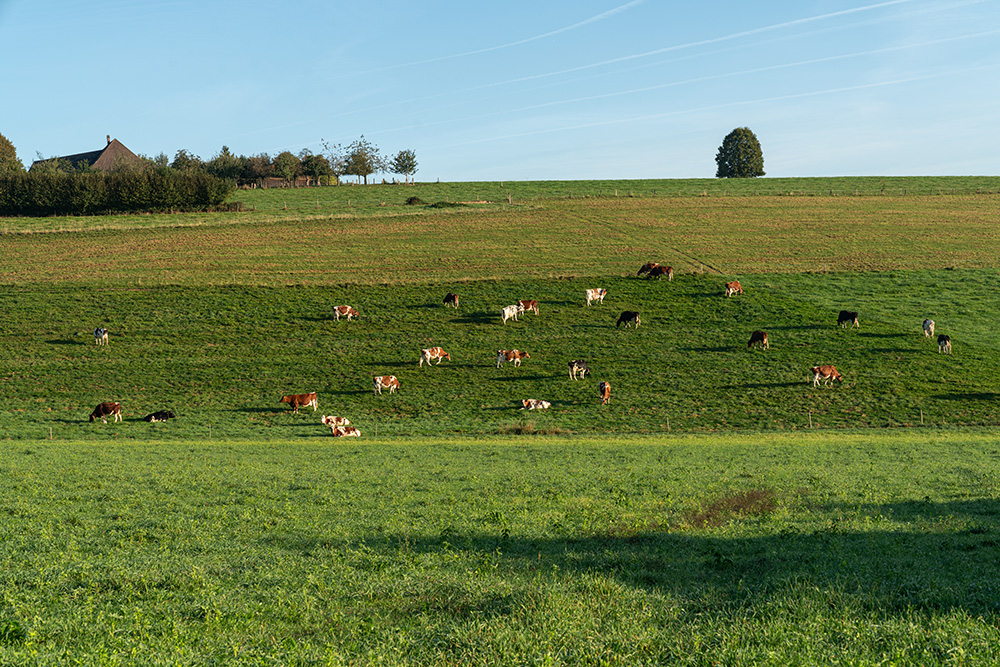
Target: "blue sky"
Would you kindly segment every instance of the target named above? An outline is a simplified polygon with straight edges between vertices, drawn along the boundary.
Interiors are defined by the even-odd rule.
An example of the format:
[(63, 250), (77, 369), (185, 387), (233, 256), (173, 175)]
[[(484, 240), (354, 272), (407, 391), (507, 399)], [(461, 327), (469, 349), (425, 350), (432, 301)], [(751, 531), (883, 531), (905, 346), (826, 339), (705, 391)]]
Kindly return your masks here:
[(225, 145), (238, 154), (322, 151), (322, 142), (347, 144), (363, 135), (385, 154), (414, 149), (419, 165), (417, 180), (433, 181), (714, 177), (717, 147), (732, 128), (750, 126), (762, 143), (767, 176), (914, 175), (992, 175), (1000, 173), (1000, 0), (844, 0), (760, 2), (668, 2), (664, 0), (578, 0), (574, 2), (385, 1), (376, 3), (311, 0), (260, 3), (219, 0), (0, 0), (0, 54), (3, 60), (0, 130), (15, 146), (22, 161), (100, 149), (109, 133), (137, 153), (151, 156), (185, 149), (208, 160)]

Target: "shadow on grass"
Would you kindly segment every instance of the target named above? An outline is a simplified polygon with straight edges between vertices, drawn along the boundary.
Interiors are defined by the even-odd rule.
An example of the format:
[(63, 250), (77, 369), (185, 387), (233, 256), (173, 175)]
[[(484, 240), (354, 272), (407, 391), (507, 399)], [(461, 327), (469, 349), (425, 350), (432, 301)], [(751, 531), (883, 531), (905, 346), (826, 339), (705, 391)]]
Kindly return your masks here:
[(882, 339), (887, 338), (906, 338), (915, 337), (911, 334), (905, 333), (881, 333), (861, 332), (857, 332), (858, 337), (869, 338), (878, 338)]
[(803, 380), (801, 381), (775, 382), (773, 383), (759, 383), (732, 385), (728, 385), (727, 387), (734, 390), (745, 389), (757, 389), (780, 388), (785, 388), (805, 386), (811, 383), (811, 380)]
[(716, 346), (714, 347), (684, 347), (678, 348), (679, 351), (692, 352), (735, 352), (743, 346)]
[(51, 345), (84, 345), (83, 341), (74, 340), (70, 339), (54, 339), (50, 340), (46, 340), (45, 343)]
[(457, 324), (489, 324), (491, 323), (500, 324), (500, 310), (496, 312), (486, 312), (482, 311), (466, 314), (460, 317), (453, 318), (450, 322)]
[(1000, 400), (1000, 394), (992, 392), (977, 392), (975, 393), (964, 393), (942, 394), (932, 395), (931, 398), (943, 400), (970, 401), (968, 400), (983, 401), (995, 401)]

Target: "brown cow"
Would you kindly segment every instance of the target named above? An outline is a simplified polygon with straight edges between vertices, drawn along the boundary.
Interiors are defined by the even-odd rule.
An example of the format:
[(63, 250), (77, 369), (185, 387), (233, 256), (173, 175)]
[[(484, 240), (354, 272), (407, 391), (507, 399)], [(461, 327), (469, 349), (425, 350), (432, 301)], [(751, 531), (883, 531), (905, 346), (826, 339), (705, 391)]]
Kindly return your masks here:
[(337, 322), (343, 316), (350, 322), (352, 318), (356, 318), (359, 316), (359, 312), (350, 306), (344, 305), (334, 307), (334, 318)]
[(817, 387), (822, 379), (824, 381), (824, 385), (829, 384), (832, 379), (842, 383), (842, 375), (831, 365), (824, 365), (822, 366), (812, 367), (811, 371), (813, 374), (813, 385)]
[(601, 381), (598, 386), (598, 390), (602, 405), (607, 405), (610, 401), (611, 390), (611, 386), (609, 382), (605, 381)]
[(639, 270), (637, 275), (641, 276), (642, 275), (648, 273), (657, 268), (661, 266), (659, 263), (653, 262), (646, 262)]
[(440, 347), (434, 347), (426, 349), (422, 349), (418, 366), (422, 366), (425, 361), (430, 366), (431, 361), (437, 358), (437, 363), (439, 366), (443, 359), (451, 360), (450, 354)]
[(604, 288), (585, 289), (585, 296), (588, 306), (590, 306), (592, 301), (597, 301), (602, 304), (606, 294), (606, 289)]
[(377, 395), (381, 395), (383, 389), (388, 389), (390, 394), (394, 393), (400, 386), (398, 379), (392, 375), (386, 375), (384, 376), (374, 376), (373, 381), (374, 393)]
[(457, 309), (459, 305), (459, 295), (449, 292), (444, 298), (443, 302), (446, 307), (450, 305)]
[(668, 281), (672, 281), (674, 273), (673, 268), (668, 266), (656, 266), (648, 272), (647, 279), (657, 278), (658, 279), (665, 275), (668, 277)]
[(352, 426), (335, 426), (331, 428), (331, 435), (337, 437), (360, 437), (361, 434), (360, 430)]
[(724, 296), (729, 297), (735, 294), (740, 294), (741, 296), (743, 292), (742, 287), (739, 281), (726, 282), (725, 287)]
[(523, 311), (533, 311), (537, 315), (539, 314), (538, 301), (536, 300), (519, 300), (517, 306), (518, 304)]
[(507, 350), (499, 349), (497, 355), (497, 368), (501, 368), (504, 362), (513, 362), (515, 367), (520, 367), (522, 359), (529, 359), (531, 355), (526, 352), (515, 349), (513, 350)]
[(757, 346), (764, 350), (769, 349), (768, 333), (761, 331), (754, 331), (752, 334), (747, 346), (749, 350), (756, 346)]
[(293, 412), (297, 413), (300, 407), (307, 406), (312, 406), (315, 412), (318, 407), (317, 392), (311, 392), (304, 394), (282, 396), (278, 403), (289, 403), (293, 409)]
[(324, 425), (329, 427), (331, 430), (337, 427), (350, 426), (351, 422), (346, 418), (332, 415), (328, 416), (323, 414), (321, 421)]
[(531, 399), (522, 399), (522, 410), (526, 409), (529, 410), (541, 410), (551, 408), (551, 403), (545, 400)]
[(95, 407), (89, 418), (90, 423), (99, 418), (103, 423), (107, 424), (107, 417), (113, 416), (115, 423), (122, 421), (122, 405), (118, 402), (102, 402)]

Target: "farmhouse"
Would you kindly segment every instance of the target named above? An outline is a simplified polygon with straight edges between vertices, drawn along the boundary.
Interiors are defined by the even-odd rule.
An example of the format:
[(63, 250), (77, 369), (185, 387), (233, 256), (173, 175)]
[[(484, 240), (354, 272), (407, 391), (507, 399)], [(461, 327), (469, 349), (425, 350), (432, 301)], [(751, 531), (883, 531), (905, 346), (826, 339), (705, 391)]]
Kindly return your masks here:
[(125, 169), (142, 169), (146, 166), (145, 162), (116, 139), (112, 139), (108, 134), (106, 146), (100, 150), (33, 161), (30, 170), (45, 164), (57, 161), (64, 161), (70, 163), (74, 169), (88, 168), (100, 171), (107, 172)]

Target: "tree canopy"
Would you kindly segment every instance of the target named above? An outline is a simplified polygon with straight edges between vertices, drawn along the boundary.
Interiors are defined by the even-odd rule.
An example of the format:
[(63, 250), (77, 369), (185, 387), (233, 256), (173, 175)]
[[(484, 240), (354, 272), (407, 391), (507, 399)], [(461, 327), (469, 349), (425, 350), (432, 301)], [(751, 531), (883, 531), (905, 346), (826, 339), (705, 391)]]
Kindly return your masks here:
[(417, 171), (417, 162), (414, 150), (400, 150), (392, 160), (389, 166), (390, 171), (396, 174), (400, 174), (404, 176), (404, 182)]
[(25, 167), (17, 156), (15, 147), (4, 135), (0, 134), (0, 175), (9, 175), (23, 172)]
[(379, 172), (385, 169), (385, 162), (377, 147), (366, 140), (363, 135), (346, 148), (345, 164), (343, 174), (352, 175), (363, 178), (366, 185), (368, 175)]
[(719, 149), (715, 159), (717, 164), (716, 178), (751, 178), (765, 175), (761, 146), (755, 134), (747, 127), (741, 127), (733, 130), (727, 135)]

